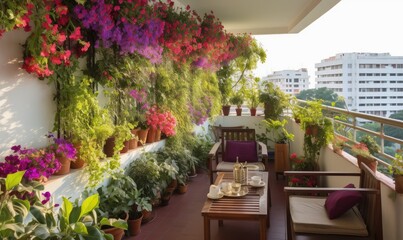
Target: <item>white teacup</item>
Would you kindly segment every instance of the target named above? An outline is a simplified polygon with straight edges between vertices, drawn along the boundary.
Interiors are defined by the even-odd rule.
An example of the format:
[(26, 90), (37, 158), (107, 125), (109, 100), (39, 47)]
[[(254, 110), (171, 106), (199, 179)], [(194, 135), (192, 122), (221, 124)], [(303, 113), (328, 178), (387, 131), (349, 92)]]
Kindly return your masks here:
[(210, 185), (209, 191), (209, 195), (212, 197), (218, 197), (220, 192), (220, 187), (215, 185)]
[(225, 182), (221, 183), (222, 190), (226, 193), (228, 193), (232, 191), (232, 183), (230, 182)]
[(253, 185), (257, 185), (261, 183), (262, 180), (260, 176), (252, 176), (251, 179)]

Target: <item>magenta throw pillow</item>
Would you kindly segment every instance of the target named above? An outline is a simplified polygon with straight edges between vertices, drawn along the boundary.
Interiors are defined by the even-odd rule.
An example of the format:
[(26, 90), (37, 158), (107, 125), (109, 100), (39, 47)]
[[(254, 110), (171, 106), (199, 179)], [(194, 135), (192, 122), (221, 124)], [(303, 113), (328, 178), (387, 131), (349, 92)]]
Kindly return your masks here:
[(232, 141), (228, 140), (227, 142), (226, 140), (226, 146), (224, 158), (224, 161), (229, 162), (236, 162), (236, 158), (238, 157), (239, 158), (239, 162), (254, 162), (258, 161), (257, 148), (257, 142), (255, 141)]
[[(339, 217), (357, 204), (362, 200), (362, 195), (360, 192), (356, 191), (349, 191), (339, 190), (341, 191), (336, 191), (329, 194), (326, 200), (325, 204), (325, 208), (330, 219), (334, 219)], [(355, 188), (354, 184), (349, 184), (344, 188)]]

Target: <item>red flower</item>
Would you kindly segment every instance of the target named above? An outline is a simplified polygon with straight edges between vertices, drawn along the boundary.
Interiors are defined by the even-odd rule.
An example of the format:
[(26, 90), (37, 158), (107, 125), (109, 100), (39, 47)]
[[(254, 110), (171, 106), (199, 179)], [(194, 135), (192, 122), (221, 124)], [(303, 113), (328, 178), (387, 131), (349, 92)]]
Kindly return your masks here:
[(78, 40), (82, 38), (81, 31), (80, 32), (81, 28), (80, 27), (76, 27), (74, 31), (71, 33), (69, 38), (72, 40)]

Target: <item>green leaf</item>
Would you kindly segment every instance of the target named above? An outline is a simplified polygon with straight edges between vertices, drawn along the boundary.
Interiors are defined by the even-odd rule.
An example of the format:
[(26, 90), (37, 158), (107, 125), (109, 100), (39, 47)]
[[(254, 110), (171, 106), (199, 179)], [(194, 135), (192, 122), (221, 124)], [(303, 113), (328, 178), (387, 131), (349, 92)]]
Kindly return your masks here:
[(100, 222), (101, 225), (106, 225), (111, 226), (122, 229), (127, 230), (128, 226), (126, 221), (121, 219), (112, 219), (102, 218)]
[(69, 223), (75, 223), (79, 220), (81, 211), (81, 207), (74, 207), (72, 210), (70, 215), (68, 219)]
[(31, 213), (37, 221), (41, 224), (46, 224), (46, 220), (40, 209), (39, 209), (35, 206), (33, 206), (30, 211)]
[(63, 215), (64, 219), (66, 219), (68, 225), (69, 223), (69, 217), (73, 208), (73, 205), (72, 204), (67, 198), (63, 197), (63, 207), (62, 205), (63, 211)]
[[(104, 239), (103, 234), (99, 229), (93, 226), (89, 226), (87, 227), (88, 235), (83, 237), (85, 238), (83, 239), (90, 240), (99, 240)], [(113, 236), (112, 239), (113, 240)]]
[(79, 4), (84, 5), (86, 2), (86, 0), (74, 0)]
[(27, 216), (29, 211), (30, 211), (30, 204), (28, 200), (14, 199), (13, 198), (14, 209), (20, 214), (24, 217), (26, 217)]
[(49, 229), (45, 226), (47, 225), (40, 225), (36, 227), (34, 231), (34, 235), (40, 239), (47, 239), (50, 235)]
[(25, 173), (25, 171), (20, 171), (12, 174), (8, 174), (6, 178), (6, 191), (9, 191), (20, 183)]
[(99, 202), (99, 195), (97, 194), (93, 194), (95, 195), (90, 196), (83, 201), (81, 208), (80, 218), (86, 214), (90, 212), (98, 206)]
[(7, 229), (11, 230), (13, 232), (19, 233), (23, 233), (25, 229), (24, 228), (23, 224), (11, 223), (7, 224), (6, 224), (2, 226), (2, 230)]
[(74, 231), (75, 232), (79, 234), (88, 234), (87, 228), (86, 228), (85, 224), (81, 222), (78, 222), (74, 224), (73, 223), (72, 227)]

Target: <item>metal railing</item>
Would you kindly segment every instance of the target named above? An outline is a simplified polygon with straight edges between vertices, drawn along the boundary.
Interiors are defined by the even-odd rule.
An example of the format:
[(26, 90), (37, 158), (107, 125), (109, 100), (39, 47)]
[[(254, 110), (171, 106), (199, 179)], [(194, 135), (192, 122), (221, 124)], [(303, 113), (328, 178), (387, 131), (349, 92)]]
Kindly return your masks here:
[[(351, 141), (357, 144), (357, 132), (361, 131), (362, 132), (369, 134), (380, 140), (380, 152), (374, 157), (379, 163), (385, 167), (389, 167), (390, 165), (386, 160), (392, 161), (395, 157), (385, 153), (385, 141), (400, 145), (400, 149), (403, 145), (403, 139), (399, 139), (385, 134), (385, 126), (389, 126), (393, 127), (397, 129), (403, 130), (403, 121), (389, 118), (381, 117), (373, 115), (356, 112), (330, 106), (322, 105), (322, 109), (324, 110), (324, 115), (331, 119), (333, 121), (333, 125), (344, 126), (344, 128), (351, 133), (352, 137)], [(380, 131), (373, 131), (362, 127), (362, 122), (367, 122), (378, 123), (380, 126)], [(335, 119), (336, 116), (344, 116), (347, 121), (343, 121)], [(305, 104), (308, 102), (301, 100), (296, 100), (301, 104)], [(343, 135), (338, 133), (335, 128), (335, 135)], [(351, 149), (351, 145), (347, 147)]]

